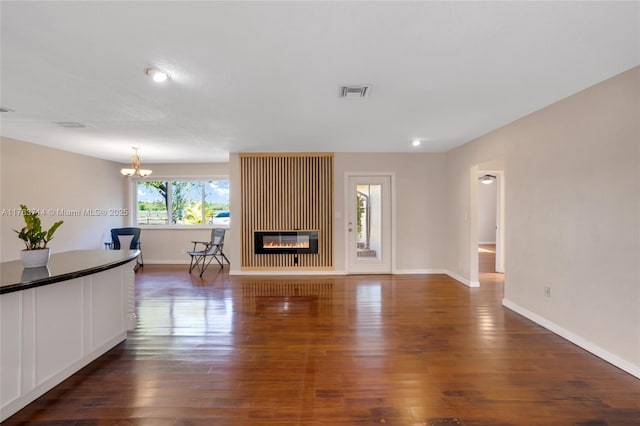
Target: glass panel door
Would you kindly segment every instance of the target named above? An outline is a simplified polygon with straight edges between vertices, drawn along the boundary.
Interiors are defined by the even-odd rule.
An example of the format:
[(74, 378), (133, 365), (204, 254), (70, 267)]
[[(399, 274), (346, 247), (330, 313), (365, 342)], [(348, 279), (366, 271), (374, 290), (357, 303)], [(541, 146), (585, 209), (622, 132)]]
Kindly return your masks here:
[(363, 184), (361, 185), (356, 185), (356, 246), (355, 248), (357, 256), (363, 260), (370, 259), (380, 260), (382, 253), (382, 205), (381, 201), (382, 188), (382, 184)]
[(347, 220), (347, 272), (352, 273), (391, 273), (391, 192), (390, 176), (347, 176), (347, 207), (348, 211)]

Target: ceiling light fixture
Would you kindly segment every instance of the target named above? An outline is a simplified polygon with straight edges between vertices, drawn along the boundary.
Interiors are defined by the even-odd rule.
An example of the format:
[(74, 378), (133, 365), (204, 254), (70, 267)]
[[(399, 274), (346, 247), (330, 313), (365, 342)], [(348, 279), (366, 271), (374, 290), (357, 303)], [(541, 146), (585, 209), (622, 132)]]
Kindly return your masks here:
[(496, 180), (496, 176), (487, 174), (479, 178), (479, 181), (484, 184), (489, 184), (493, 183), (494, 180)]
[(152, 170), (145, 169), (141, 169), (141, 158), (138, 153), (138, 147), (132, 147), (134, 151), (134, 155), (132, 155), (131, 160), (131, 168), (123, 168), (120, 172), (125, 176), (129, 177), (135, 175), (139, 176), (143, 178), (149, 176), (152, 172)]
[(147, 68), (144, 73), (151, 77), (154, 81), (160, 83), (170, 79), (170, 75), (167, 73), (154, 68)]
[(418, 139), (414, 139), (412, 142), (412, 146), (415, 147), (417, 147), (421, 145), (421, 141)]
[(352, 99), (360, 99), (368, 97), (371, 91), (371, 85), (345, 85), (340, 87), (339, 95), (341, 98)]

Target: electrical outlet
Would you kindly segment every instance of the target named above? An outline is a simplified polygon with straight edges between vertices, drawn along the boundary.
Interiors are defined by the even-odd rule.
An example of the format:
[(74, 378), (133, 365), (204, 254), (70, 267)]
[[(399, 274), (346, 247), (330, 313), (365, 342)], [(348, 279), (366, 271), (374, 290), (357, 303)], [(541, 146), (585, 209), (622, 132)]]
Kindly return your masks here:
[(551, 287), (547, 286), (545, 286), (544, 289), (544, 293), (545, 297), (550, 297), (551, 295)]

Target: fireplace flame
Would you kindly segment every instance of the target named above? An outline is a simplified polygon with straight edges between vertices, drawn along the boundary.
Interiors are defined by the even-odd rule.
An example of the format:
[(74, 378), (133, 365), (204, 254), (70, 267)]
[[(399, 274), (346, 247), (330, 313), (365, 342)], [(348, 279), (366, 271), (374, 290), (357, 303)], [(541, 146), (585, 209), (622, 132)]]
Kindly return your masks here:
[(291, 230), (289, 231), (254, 231), (254, 250), (255, 254), (294, 254), (305, 253), (318, 254), (318, 231), (311, 231)]
[(308, 248), (310, 247), (308, 242), (264, 242), (263, 244), (263, 248), (267, 248), (278, 249), (282, 248), (286, 249), (291, 248)]

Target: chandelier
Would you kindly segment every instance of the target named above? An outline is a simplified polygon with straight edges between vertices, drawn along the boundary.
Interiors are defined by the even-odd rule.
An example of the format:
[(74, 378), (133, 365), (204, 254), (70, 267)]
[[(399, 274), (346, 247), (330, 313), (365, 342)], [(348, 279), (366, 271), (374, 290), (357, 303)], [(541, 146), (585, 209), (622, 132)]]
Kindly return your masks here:
[(131, 168), (123, 168), (120, 172), (124, 175), (128, 177), (135, 175), (139, 176), (143, 178), (149, 176), (152, 172), (152, 170), (145, 169), (141, 169), (141, 158), (138, 153), (138, 148), (133, 146), (134, 153), (131, 157)]

